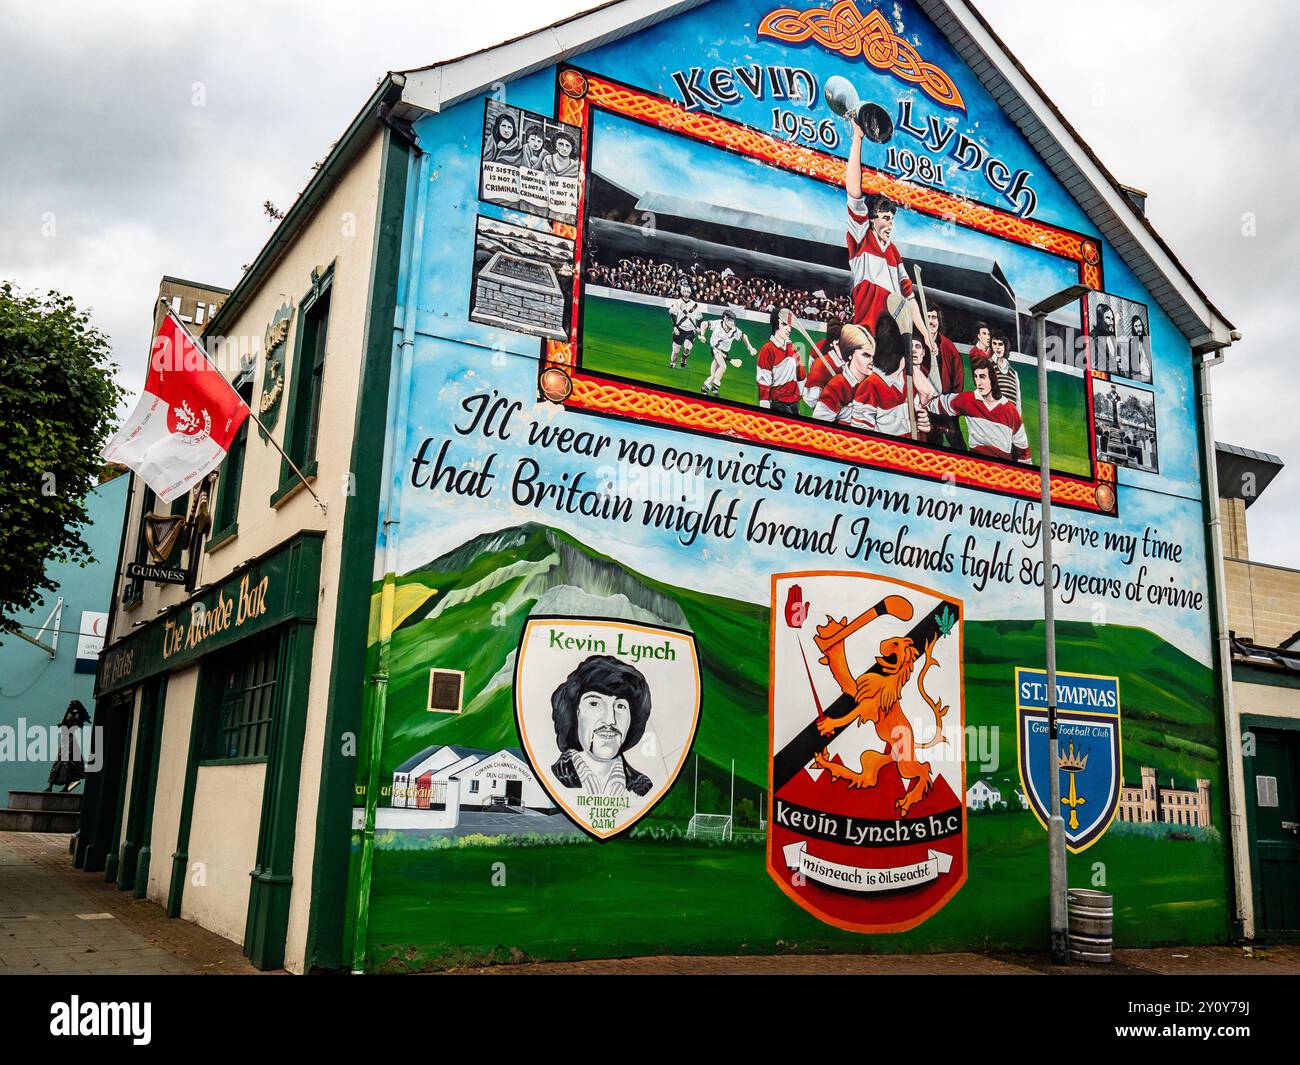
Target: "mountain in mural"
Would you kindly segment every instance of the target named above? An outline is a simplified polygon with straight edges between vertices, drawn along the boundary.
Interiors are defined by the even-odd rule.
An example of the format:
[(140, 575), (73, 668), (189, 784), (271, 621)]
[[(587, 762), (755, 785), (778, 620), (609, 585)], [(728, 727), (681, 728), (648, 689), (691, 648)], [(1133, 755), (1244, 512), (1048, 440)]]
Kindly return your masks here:
[[(395, 626), (391, 646), (383, 779), (405, 758), (439, 742), (486, 748), (518, 746), (512, 690), (515, 655), (522, 627), (530, 615), (599, 616), (662, 624), (695, 632), (701, 660), (704, 700), (695, 748), (702, 777), (725, 783), (734, 757), (738, 793), (757, 800), (767, 786), (769, 608), (661, 583), (549, 526), (528, 523), (483, 534), (397, 578)], [(1136, 781), (1144, 764), (1184, 781), (1206, 776), (1218, 787), (1210, 671), (1146, 629), (1126, 628), (1120, 652), (1115, 650), (1116, 626), (1108, 626), (1106, 661), (1098, 662), (1099, 630), (1085, 623), (1057, 622), (1059, 669), (1120, 675), (1125, 777)], [(979, 621), (966, 623), (966, 724), (982, 730), (968, 746), (968, 776), (1016, 772), (1014, 666), (1042, 666), (1044, 644), (1041, 624), (1031, 621)], [(459, 716), (427, 711), (429, 671), (435, 667), (465, 672), (465, 703)]]
[[(398, 619), (392, 636), (384, 773), (411, 755), (439, 741), (477, 747), (517, 746), (512, 689), (515, 652), (525, 620), (532, 615), (565, 615), (622, 618), (694, 631), (700, 652), (705, 701), (695, 748), (704, 760), (728, 768), (734, 753), (737, 775), (758, 783), (766, 779), (767, 705), (767, 608), (661, 584), (549, 527), (528, 523), (479, 536), (397, 579)], [(461, 715), (434, 714), (426, 710), (428, 676), (431, 667), (465, 671), (465, 704)]]

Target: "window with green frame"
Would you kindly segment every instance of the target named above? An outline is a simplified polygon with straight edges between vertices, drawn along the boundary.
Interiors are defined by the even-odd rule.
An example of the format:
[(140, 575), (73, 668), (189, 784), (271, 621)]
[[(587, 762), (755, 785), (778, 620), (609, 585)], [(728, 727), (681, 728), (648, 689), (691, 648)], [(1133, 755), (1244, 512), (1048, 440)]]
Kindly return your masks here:
[[(284, 444), (288, 456), (307, 477), (314, 473), (322, 403), (333, 273), (332, 265), (319, 275), (313, 274), (313, 288), (300, 302), (297, 335), (293, 360), (293, 381), (290, 393)], [(297, 480), (288, 462), (282, 462), (280, 487), (272, 501), (276, 503)]]
[[(225, 540), (236, 531), (244, 465), (251, 422), (251, 418), (246, 420), (231, 442), (227, 455), (220, 469), (212, 533), (209, 542), (215, 544)], [(245, 403), (251, 407), (252, 401), (253, 383), (251, 377), (236, 384), (236, 390)]]
[(277, 690), (279, 634), (272, 633), (239, 644), (215, 657), (211, 666), (213, 673), (204, 708), (205, 725), (202, 756), (204, 760), (249, 760), (267, 758)]

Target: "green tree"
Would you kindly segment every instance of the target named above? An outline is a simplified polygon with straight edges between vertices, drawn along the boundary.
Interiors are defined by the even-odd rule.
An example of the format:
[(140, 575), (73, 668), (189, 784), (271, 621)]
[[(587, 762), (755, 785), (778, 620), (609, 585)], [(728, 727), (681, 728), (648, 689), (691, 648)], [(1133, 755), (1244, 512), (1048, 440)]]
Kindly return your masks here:
[(692, 814), (692, 782), (683, 775), (676, 782), (663, 801), (656, 809), (653, 815), (655, 819), (679, 821), (685, 826)]
[(16, 616), (35, 606), (54, 585), (45, 575), (50, 561), (72, 561), (84, 566), (94, 560), (79, 528), (87, 519), (84, 497), (96, 485), (102, 464), (99, 453), (114, 425), (116, 408), (126, 393), (114, 381), (107, 339), (68, 298), (52, 290), (43, 296), (25, 294), (8, 282), (0, 283), (0, 632), (17, 630)]
[(741, 827), (750, 828), (757, 828), (759, 821), (758, 811), (754, 802), (748, 798), (743, 798), (736, 804), (734, 816), (735, 824)]

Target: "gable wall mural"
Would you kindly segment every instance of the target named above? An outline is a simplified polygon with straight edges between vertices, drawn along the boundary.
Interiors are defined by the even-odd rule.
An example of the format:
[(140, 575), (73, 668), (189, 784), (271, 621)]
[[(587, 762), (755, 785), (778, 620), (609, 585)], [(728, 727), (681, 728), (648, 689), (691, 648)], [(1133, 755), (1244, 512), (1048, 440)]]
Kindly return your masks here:
[[(1225, 940), (1228, 927), (1220, 749), (1192, 357), (1185, 339), (925, 16), (912, 4), (715, 2), (417, 122), (430, 161), (425, 230), (405, 267), (418, 303), (408, 406), (389, 412), (401, 541), (377, 543), (369, 660), (387, 688), (366, 704), (378, 746), (358, 757), (351, 929), (370, 966), (444, 964), (449, 960), (684, 952), (1042, 947), (1046, 933), (1045, 757), (1035, 684), (1043, 665), (1039, 402), (1032, 304), (1074, 284), (1090, 292), (1048, 319), (1048, 399), (1060, 669), (1076, 675), (1061, 793), (1072, 802), (1070, 883), (1115, 892), (1117, 943)], [(1197, 822), (1117, 816), (1122, 796), (1150, 783), (1206, 796)]]

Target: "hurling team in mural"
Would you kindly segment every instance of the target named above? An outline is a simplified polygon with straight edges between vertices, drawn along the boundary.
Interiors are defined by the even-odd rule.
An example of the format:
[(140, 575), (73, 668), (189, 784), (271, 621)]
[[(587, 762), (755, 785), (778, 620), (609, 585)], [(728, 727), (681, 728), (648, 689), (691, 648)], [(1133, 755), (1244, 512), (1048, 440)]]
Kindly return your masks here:
[[(434, 958), (453, 941), (484, 953), (509, 942), (542, 957), (570, 950), (777, 948), (778, 941), (873, 949), (1031, 943), (1037, 933), (1036, 869), (1045, 862), (1046, 756), (1035, 701), (1017, 690), (1043, 659), (1042, 583), (1057, 587), (1062, 669), (1082, 676), (1061, 793), (1074, 801), (1071, 850), (1099, 857), (1157, 939), (1216, 940), (1226, 934), (1218, 821), (1187, 827), (1125, 821), (1122, 795), (1150, 775), (1221, 798), (1190, 357), (1184, 339), (915, 4), (715, 2), (425, 119), (434, 137), (476, 146), (477, 158), (441, 161), (420, 270), (421, 309), (435, 311), (416, 337), (411, 417), (394, 478), (406, 491), (396, 569), (374, 575), (396, 598), (381, 781), (369, 931), (375, 951), (405, 943)], [(1039, 396), (1032, 305), (1079, 283), (1091, 294), (1048, 317), (1047, 396), (1055, 518), (1049, 531), (1039, 521)], [(454, 713), (430, 704), (431, 670), (462, 672), (464, 700)], [(1041, 572), (1041, 536), (1056, 540), (1057, 572)], [(487, 887), (491, 862), (506, 861), (513, 886)]]

